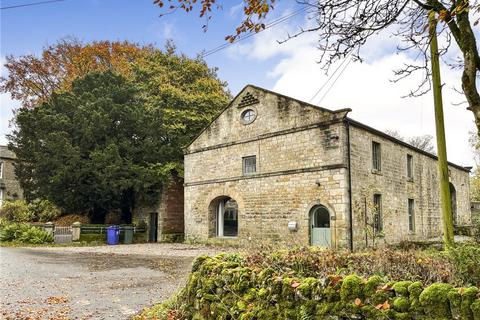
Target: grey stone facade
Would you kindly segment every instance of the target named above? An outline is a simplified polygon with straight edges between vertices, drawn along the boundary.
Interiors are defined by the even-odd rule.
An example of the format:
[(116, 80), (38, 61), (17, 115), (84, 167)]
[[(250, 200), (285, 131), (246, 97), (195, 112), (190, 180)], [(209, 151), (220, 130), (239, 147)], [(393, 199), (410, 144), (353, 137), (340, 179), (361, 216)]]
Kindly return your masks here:
[[(371, 244), (373, 239), (378, 242), (397, 243), (403, 240), (420, 239), (441, 234), (441, 229), (437, 183), (436, 158), (371, 128), (347, 118), (350, 109), (331, 111), (250, 85), (243, 89), (223, 111), (185, 150), (185, 238), (207, 241), (215, 238), (249, 242), (270, 241), (305, 245), (313, 242), (336, 248), (352, 246), (356, 248)], [(450, 169), (452, 183), (456, 191), (456, 214), (458, 223), (470, 222), (468, 170), (453, 164)], [(381, 214), (383, 230), (371, 232), (371, 217), (376, 209), (370, 204), (374, 194), (382, 194)], [(381, 144), (382, 171), (372, 171), (372, 140)], [(414, 199), (415, 230), (409, 232), (408, 199)], [(406, 177), (406, 159), (408, 153), (413, 157), (413, 178)], [(235, 203), (235, 209), (225, 209), (225, 203)]]
[(17, 179), (14, 170), (14, 162), (16, 161), (16, 157), (14, 153), (8, 150), (7, 146), (0, 146), (0, 206), (3, 201), (8, 200), (14, 200), (23, 198), (23, 192)]

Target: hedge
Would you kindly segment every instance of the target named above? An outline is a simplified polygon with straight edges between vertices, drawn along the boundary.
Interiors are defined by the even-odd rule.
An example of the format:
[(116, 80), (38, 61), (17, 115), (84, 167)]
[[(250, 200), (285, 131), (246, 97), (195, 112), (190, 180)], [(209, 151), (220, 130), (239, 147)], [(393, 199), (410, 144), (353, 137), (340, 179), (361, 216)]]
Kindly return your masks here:
[[(308, 277), (301, 278), (286, 274), (278, 274), (271, 267), (263, 268), (247, 267), (242, 256), (235, 254), (222, 254), (215, 257), (201, 256), (195, 260), (186, 287), (180, 291), (174, 301), (167, 302), (162, 306), (155, 307), (155, 317), (163, 318), (204, 319), (360, 319), (465, 319), (480, 320), (480, 294), (477, 287), (457, 288), (445, 283), (436, 283), (426, 286), (419, 282), (406, 281), (390, 282), (378, 275), (365, 279), (354, 274), (346, 276), (331, 275), (323, 279)], [(143, 318), (152, 313), (145, 312)]]

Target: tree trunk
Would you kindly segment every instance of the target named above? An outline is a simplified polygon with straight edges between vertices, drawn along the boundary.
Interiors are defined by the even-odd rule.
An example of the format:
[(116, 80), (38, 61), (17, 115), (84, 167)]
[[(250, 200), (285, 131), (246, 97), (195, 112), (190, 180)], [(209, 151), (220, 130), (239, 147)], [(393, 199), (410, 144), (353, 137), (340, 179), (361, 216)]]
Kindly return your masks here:
[(475, 35), (472, 30), (467, 11), (463, 13), (457, 15), (457, 20), (458, 30), (457, 35), (453, 34), (458, 45), (463, 54), (464, 62), (464, 68), (461, 80), (462, 82), (462, 87), (469, 106), (467, 109), (473, 112), (477, 129), (480, 129), (480, 96), (477, 89), (476, 80), (478, 70), (480, 70), (480, 60), (477, 47)]
[(440, 67), (436, 29), (437, 23), (434, 10), (429, 13), (429, 25), (431, 58), (432, 70), (432, 85), (434, 97), (435, 117), (436, 132), (437, 136), (438, 167), (440, 190), (440, 203), (442, 219), (444, 244), (448, 248), (452, 247), (454, 243), (453, 220), (450, 193), (449, 178), (445, 137), (442, 93), (441, 91), (442, 87), (440, 73)]

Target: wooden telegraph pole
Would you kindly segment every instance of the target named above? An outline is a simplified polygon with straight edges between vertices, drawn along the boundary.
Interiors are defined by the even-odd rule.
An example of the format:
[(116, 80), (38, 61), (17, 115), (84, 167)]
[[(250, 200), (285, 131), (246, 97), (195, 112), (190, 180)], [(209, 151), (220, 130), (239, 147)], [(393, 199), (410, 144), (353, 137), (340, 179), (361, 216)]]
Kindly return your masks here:
[(436, 28), (437, 22), (433, 9), (429, 14), (429, 23), (430, 45), (433, 89), (435, 113), (438, 158), (438, 167), (440, 187), (440, 196), (442, 217), (443, 229), (443, 235), (444, 243), (447, 248), (453, 246), (454, 242), (453, 225), (453, 220), (451, 204), (449, 180), (447, 157), (446, 148), (443, 110), (442, 93), (441, 91), (442, 87), (440, 73), (440, 69), (438, 47)]

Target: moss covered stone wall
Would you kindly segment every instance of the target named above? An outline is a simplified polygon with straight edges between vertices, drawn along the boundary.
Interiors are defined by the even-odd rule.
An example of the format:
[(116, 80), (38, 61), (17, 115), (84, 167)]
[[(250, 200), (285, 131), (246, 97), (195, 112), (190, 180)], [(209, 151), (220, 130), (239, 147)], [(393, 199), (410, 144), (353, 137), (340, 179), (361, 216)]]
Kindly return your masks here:
[(205, 256), (199, 258), (195, 261), (186, 286), (173, 301), (164, 305), (163, 314), (184, 319), (433, 319), (464, 319), (480, 320), (480, 298), (479, 289), (475, 287), (457, 288), (445, 283), (437, 283), (425, 286), (420, 282), (403, 281), (390, 282), (380, 276), (373, 276), (366, 280), (355, 275), (341, 276), (330, 276), (324, 279), (295, 277), (288, 274), (278, 274), (271, 268), (263, 268), (247, 267), (240, 255), (220, 255), (213, 258)]

